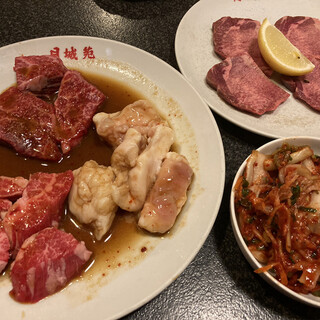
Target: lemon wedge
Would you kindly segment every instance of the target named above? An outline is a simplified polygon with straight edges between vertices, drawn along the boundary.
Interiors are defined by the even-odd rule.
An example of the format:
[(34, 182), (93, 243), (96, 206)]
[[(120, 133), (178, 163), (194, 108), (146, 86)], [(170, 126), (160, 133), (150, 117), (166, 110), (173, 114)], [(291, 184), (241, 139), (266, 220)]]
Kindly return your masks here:
[(271, 25), (267, 18), (265, 18), (259, 30), (258, 37), (258, 42), (261, 53), (263, 57), (272, 69), (282, 74), (292, 76), (298, 76), (306, 74), (311, 72), (314, 68), (314, 64), (303, 55), (302, 54), (299, 49), (294, 46), (275, 26)]

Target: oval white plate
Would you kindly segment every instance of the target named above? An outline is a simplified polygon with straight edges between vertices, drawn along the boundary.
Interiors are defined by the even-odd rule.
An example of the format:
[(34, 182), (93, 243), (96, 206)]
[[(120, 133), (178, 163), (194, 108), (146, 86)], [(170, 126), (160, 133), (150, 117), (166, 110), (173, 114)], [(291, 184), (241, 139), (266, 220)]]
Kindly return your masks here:
[[(254, 270), (263, 267), (254, 257), (248, 248), (241, 234), (238, 223), (238, 218), (235, 212), (234, 199), (234, 191), (235, 183), (243, 173), (246, 165), (247, 158), (240, 167), (233, 182), (230, 200), (230, 215), (233, 231), (238, 244), (242, 252)], [(320, 154), (320, 138), (315, 138), (303, 136), (297, 137), (283, 138), (274, 140), (258, 148), (257, 150), (265, 154), (271, 154), (278, 148), (280, 148), (284, 141), (285, 141), (293, 145), (309, 145), (313, 149), (315, 154)], [(269, 273), (267, 272), (259, 274), (259, 275), (276, 289), (291, 298), (309, 305), (320, 308), (320, 298), (312, 295), (299, 294), (283, 285), (278, 281)]]
[[(0, 83), (0, 92), (15, 82), (15, 75), (13, 71), (14, 57), (20, 55), (47, 54), (59, 47), (60, 56), (67, 66), (103, 74), (129, 84), (153, 102), (175, 130), (177, 143), (181, 146), (179, 151), (187, 157), (196, 173), (188, 200), (171, 235), (163, 238), (155, 237), (148, 237), (148, 248), (154, 247), (140, 263), (112, 277), (103, 285), (96, 283), (95, 279), (87, 279), (72, 284), (60, 292), (33, 305), (20, 304), (12, 300), (8, 295), (11, 285), (8, 279), (0, 281), (0, 299), (1, 319), (55, 319), (111, 319), (123, 316), (149, 301), (175, 280), (191, 261), (199, 250), (210, 232), (219, 210), (224, 187), (225, 172), (224, 153), (221, 137), (214, 118), (204, 102), (179, 72), (161, 60), (137, 48), (117, 42), (104, 39), (72, 36), (35, 39), (10, 45), (0, 49), (1, 60), (0, 65), (1, 76)], [(73, 57), (76, 49), (78, 60), (71, 59)], [(90, 59), (93, 53), (97, 59)]]
[(245, 0), (228, 0), (224, 1), (214, 0), (201, 0), (194, 5), (185, 15), (181, 21), (177, 30), (175, 42), (175, 52), (179, 67), (183, 74), (206, 101), (212, 110), (233, 123), (245, 129), (265, 136), (274, 138), (301, 135), (320, 137), (318, 120), (320, 120), (320, 114), (291, 96), (286, 102), (278, 107), (274, 112), (258, 117), (239, 111), (222, 100), (213, 89), (206, 84), (205, 78), (208, 71), (212, 66), (222, 61), (214, 52), (212, 41), (212, 23), (222, 17), (227, 16), (242, 18), (250, 18), (262, 22), (266, 16), (272, 24), (283, 16), (290, 15), (309, 16), (319, 18), (320, 2), (309, 0), (271, 0), (267, 1)]

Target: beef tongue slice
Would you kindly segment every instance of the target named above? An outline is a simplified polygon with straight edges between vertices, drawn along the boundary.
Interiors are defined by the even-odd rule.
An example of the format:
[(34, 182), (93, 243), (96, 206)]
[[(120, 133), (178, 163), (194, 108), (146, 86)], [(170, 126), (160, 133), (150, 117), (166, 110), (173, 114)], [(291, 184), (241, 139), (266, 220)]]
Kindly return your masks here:
[(246, 53), (239, 56), (229, 57), (220, 63), (215, 65), (208, 71), (206, 79), (208, 84), (216, 90), (220, 97), (235, 107), (241, 110), (258, 115), (274, 110), (289, 97), (288, 93), (275, 84), (268, 78), (264, 74), (258, 67), (249, 54)]
[(92, 122), (93, 116), (105, 99), (104, 94), (91, 84), (84, 79), (78, 71), (68, 71), (64, 76), (61, 85), (58, 96), (54, 104), (59, 129), (57, 133), (57, 137), (61, 144), (62, 153), (67, 153), (82, 140), (82, 138), (87, 132)]
[(223, 17), (214, 22), (212, 26), (214, 50), (220, 57), (224, 59), (228, 57), (240, 55), (246, 52), (251, 56), (261, 70), (269, 77), (270, 77), (273, 71), (264, 60), (260, 52), (258, 44), (258, 33), (260, 26), (260, 22), (255, 20), (250, 19), (226, 17)]

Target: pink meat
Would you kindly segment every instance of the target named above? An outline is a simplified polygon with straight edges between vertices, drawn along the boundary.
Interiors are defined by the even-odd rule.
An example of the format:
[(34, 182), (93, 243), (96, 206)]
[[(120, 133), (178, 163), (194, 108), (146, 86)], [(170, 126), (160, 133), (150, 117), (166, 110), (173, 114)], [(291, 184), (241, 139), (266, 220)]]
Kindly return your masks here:
[(315, 110), (320, 111), (320, 59), (311, 59), (315, 66), (315, 69), (310, 73), (306, 75), (297, 77), (282, 76), (281, 80), (289, 90), (293, 92), (293, 96), (298, 99), (302, 100)]
[(52, 227), (49, 227), (32, 236), (25, 241), (20, 249), (11, 269), (11, 277), (13, 288), (11, 293), (17, 301), (22, 302), (34, 303), (56, 292), (62, 288), (73, 278), (80, 273), (83, 266), (90, 258), (91, 252), (86, 249), (84, 242), (77, 241), (72, 235)]
[(10, 256), (9, 252), (10, 248), (10, 245), (8, 237), (3, 229), (3, 228), (0, 227), (0, 273), (4, 270), (9, 260)]
[(73, 172), (70, 170), (63, 173), (56, 174), (42, 173), (38, 173), (32, 174), (21, 198), (18, 199), (10, 209), (3, 220), (3, 224), (9, 238), (14, 255), (21, 246), (25, 239), (37, 232), (49, 226), (57, 226), (64, 211), (64, 202), (68, 194), (73, 182)]
[(59, 57), (48, 55), (42, 55), (38, 56), (20, 56), (15, 58), (15, 63), (14, 70), (16, 73), (17, 83), (19, 90), (29, 90), (35, 92), (39, 92), (45, 89), (49, 89), (53, 91), (57, 90), (60, 84), (62, 78), (64, 74), (67, 70), (62, 61)]
[(304, 55), (310, 59), (317, 58), (315, 59), (320, 59), (320, 20), (315, 18), (299, 16), (285, 16), (278, 20), (275, 25)]
[(60, 160), (62, 156), (57, 144), (55, 137), (55, 130), (56, 120), (53, 106), (49, 104), (29, 93), (20, 91), (15, 87), (11, 87), (0, 95), (0, 141), (10, 145), (21, 155), (43, 159), (56, 161)]
[(239, 56), (228, 58), (222, 62), (213, 66), (207, 73), (206, 82), (212, 87), (217, 90), (219, 96), (238, 109), (258, 115), (262, 115), (266, 112), (274, 110), (289, 97), (288, 93), (279, 87), (267, 78), (248, 54), (244, 54)]
[(212, 24), (214, 49), (219, 56), (224, 59), (228, 57), (237, 56), (247, 52), (253, 59), (261, 70), (269, 77), (270, 77), (273, 71), (264, 60), (260, 52), (258, 44), (258, 33), (260, 26), (260, 22), (255, 20), (250, 19), (223, 17), (216, 21)]
[(150, 192), (142, 210), (138, 222), (139, 226), (151, 232), (158, 233), (164, 233), (171, 229), (182, 207), (187, 199), (187, 190), (191, 182), (193, 171), (188, 162), (184, 157), (173, 152), (169, 152), (162, 165), (155, 183)]
[(58, 123), (59, 124), (58, 139), (61, 143), (61, 146), (63, 153), (67, 153), (75, 146), (80, 143), (81, 139), (87, 132), (92, 122), (93, 115), (96, 113), (98, 107), (102, 104), (105, 99), (104, 94), (84, 79), (78, 71), (67, 71), (63, 78), (57, 99), (54, 104)]
[(15, 198), (20, 197), (28, 182), (28, 180), (22, 177), (18, 177), (12, 178), (10, 177), (0, 176), (0, 199), (11, 198)]
[(0, 199), (0, 223), (2, 219), (4, 219), (5, 216), (11, 207), (12, 206), (12, 202), (10, 200), (6, 199)]

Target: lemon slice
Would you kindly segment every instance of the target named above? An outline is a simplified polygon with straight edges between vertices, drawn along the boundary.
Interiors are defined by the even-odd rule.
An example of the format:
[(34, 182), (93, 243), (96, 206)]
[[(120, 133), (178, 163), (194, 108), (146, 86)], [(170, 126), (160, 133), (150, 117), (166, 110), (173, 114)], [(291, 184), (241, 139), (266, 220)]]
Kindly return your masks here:
[(312, 71), (315, 67), (310, 60), (309, 60), (278, 30), (275, 26), (271, 25), (268, 19), (264, 19), (264, 20), (259, 30), (258, 38), (258, 42), (261, 53), (263, 57), (272, 69), (282, 74), (292, 76), (298, 76), (306, 74)]

